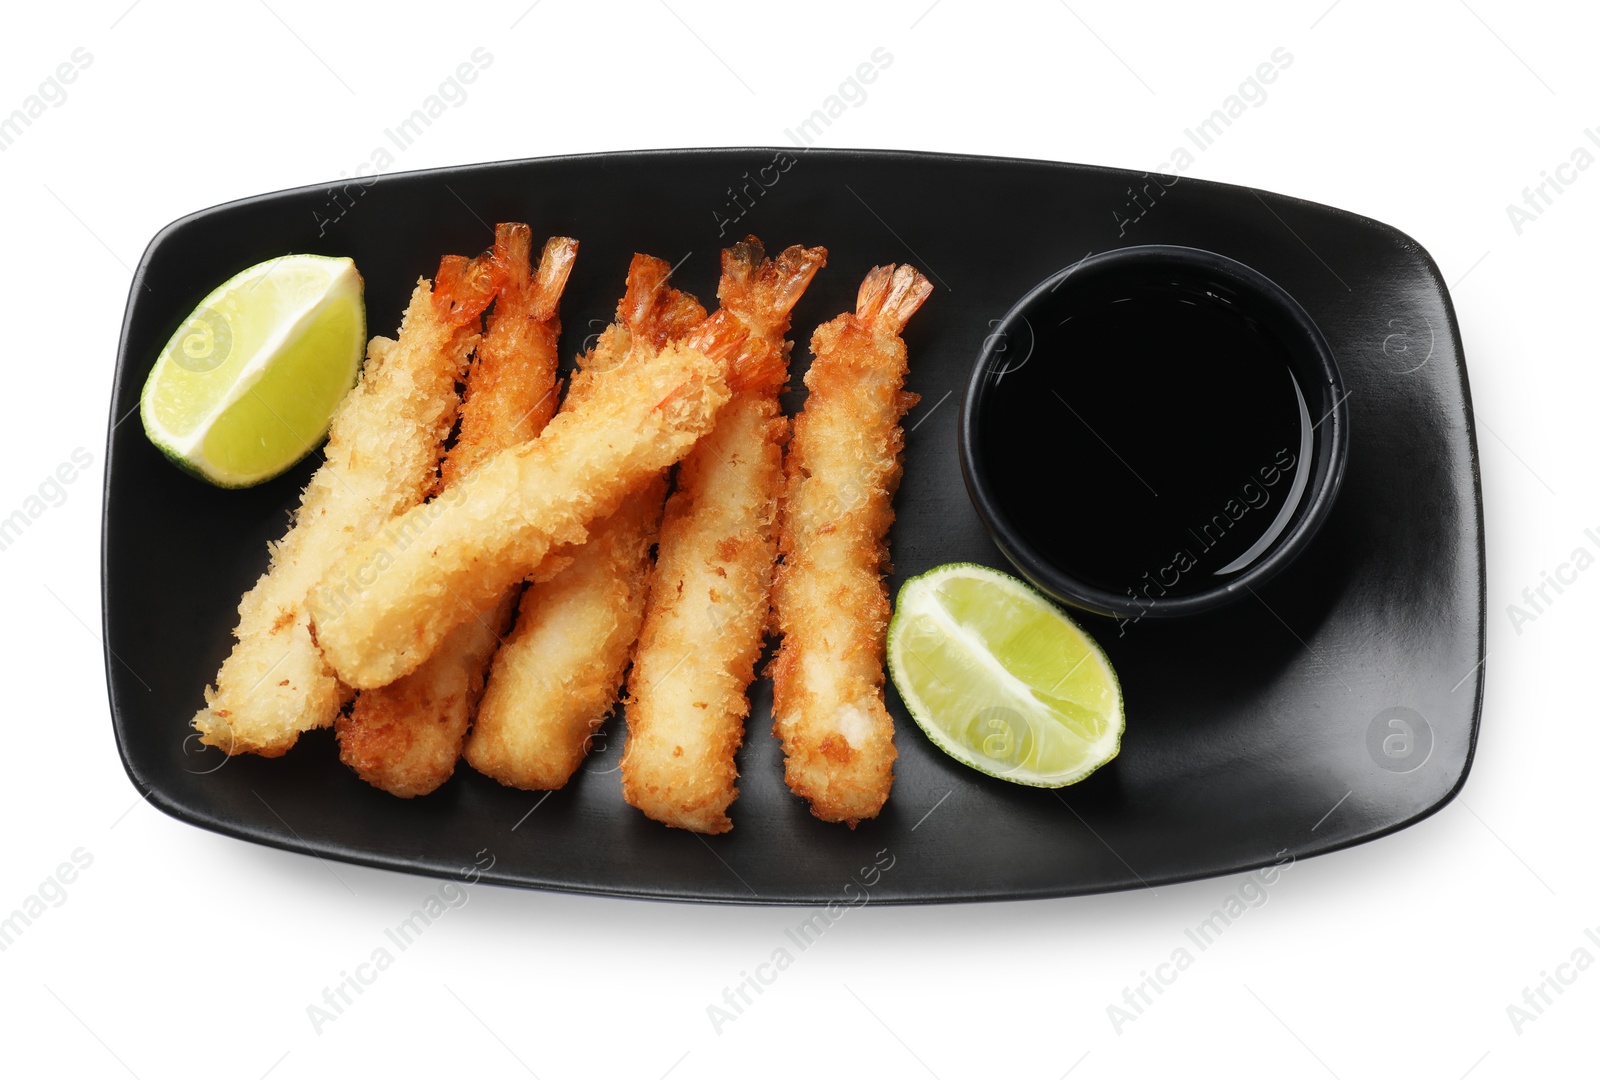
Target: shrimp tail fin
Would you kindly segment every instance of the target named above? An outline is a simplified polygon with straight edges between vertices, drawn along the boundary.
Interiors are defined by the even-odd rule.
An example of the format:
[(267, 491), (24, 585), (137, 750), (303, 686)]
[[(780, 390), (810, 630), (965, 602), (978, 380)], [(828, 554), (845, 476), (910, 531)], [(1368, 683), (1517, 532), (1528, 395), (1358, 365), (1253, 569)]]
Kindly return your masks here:
[(897, 335), (933, 291), (933, 285), (924, 275), (909, 265), (873, 267), (864, 280), (858, 294), (856, 319), (864, 325), (883, 324), (883, 328)]
[(806, 248), (796, 245), (786, 248), (774, 259), (768, 259), (761, 243), (755, 236), (750, 236), (722, 251), (722, 274), (718, 290), (719, 302), (743, 322), (756, 326), (770, 327), (780, 334), (787, 330), (790, 313), (818, 271), (826, 265), (827, 251), (825, 247)]
[[(557, 236), (548, 239), (541, 255), (534, 280), (531, 301), (531, 317), (540, 322), (549, 322), (554, 318), (576, 258), (579, 244), (574, 238)], [(526, 268), (529, 260), (524, 256), (520, 264)], [(499, 245), (497, 228), (497, 250)]]
[(661, 348), (670, 340), (682, 335), (706, 318), (705, 310), (694, 296), (671, 287), (668, 283), (673, 268), (665, 260), (642, 254), (635, 254), (629, 268), (625, 295), (618, 306), (617, 319), (630, 333), (649, 341), (655, 348)]
[(432, 297), (435, 308), (441, 319), (455, 326), (464, 326), (478, 319), (500, 290), (505, 272), (491, 251), (470, 259), (457, 255), (448, 255), (442, 258), (434, 283)]
[(499, 291), (502, 295), (520, 291), (526, 288), (530, 280), (531, 228), (525, 223), (508, 222), (496, 224), (494, 243), (490, 253), (490, 258), (499, 277)]
[(728, 369), (728, 384), (736, 390), (782, 386), (788, 378), (788, 345), (781, 340), (788, 329), (792, 310), (826, 260), (827, 249), (790, 246), (775, 259), (768, 259), (759, 240), (752, 236), (723, 250), (718, 295), (721, 306), (694, 335), (703, 348), (723, 339), (742, 339), (748, 344), (733, 358)]

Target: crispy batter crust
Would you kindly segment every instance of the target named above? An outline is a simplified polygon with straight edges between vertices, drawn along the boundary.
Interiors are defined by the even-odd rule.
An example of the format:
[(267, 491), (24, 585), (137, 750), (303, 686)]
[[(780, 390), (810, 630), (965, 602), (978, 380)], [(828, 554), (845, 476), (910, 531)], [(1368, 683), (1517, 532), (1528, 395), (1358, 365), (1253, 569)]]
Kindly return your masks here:
[(506, 785), (531, 790), (562, 788), (581, 764), (591, 737), (614, 706), (642, 621), (652, 546), (660, 520), (666, 485), (659, 475), (626, 498), (620, 508), (592, 531), (588, 542), (571, 550), (562, 568), (551, 577), (534, 582), (524, 594), (515, 628), (497, 653), (476, 722), (465, 748), (466, 761), (474, 768)]
[[(651, 560), (666, 493), (665, 475), (657, 475), (627, 497), (615, 513), (590, 527), (587, 543), (549, 555), (522, 600), (513, 632), (496, 656), (465, 756), (473, 767), (507, 785), (536, 791), (563, 787), (582, 762), (591, 737), (614, 706), (640, 630)], [(605, 331), (572, 380), (564, 410), (573, 408), (589, 394), (596, 378), (650, 355), (704, 320), (705, 311), (693, 297), (666, 286), (670, 268), (664, 260), (635, 255), (615, 323)]]
[(725, 832), (733, 827), (726, 811), (738, 795), (736, 757), (749, 707), (747, 694), (769, 616), (769, 596), (777, 548), (778, 498), (782, 484), (782, 449), (789, 427), (776, 399), (787, 373), (789, 312), (827, 257), (823, 249), (790, 248), (771, 261), (753, 238), (724, 251), (719, 312), (689, 335), (689, 340), (713, 340), (730, 333), (749, 334), (735, 364), (743, 386), (719, 416), (715, 427), (682, 462), (662, 527), (657, 560), (629, 689), (627, 746), (621, 764), (624, 798), (653, 819), (706, 834)]
[(931, 284), (911, 267), (875, 267), (862, 284), (856, 312), (842, 315), (817, 330), (810, 345), (816, 357), (805, 379), (809, 394), (788, 450), (780, 545), (784, 561), (774, 591), (774, 616), (783, 643), (771, 669), (774, 685), (774, 732), (783, 742), (789, 788), (809, 801), (816, 817), (851, 824), (877, 815), (893, 783), (893, 724), (883, 702), (885, 635), (891, 607), (881, 575), (888, 569), (887, 531), (894, 518), (891, 501), (901, 473), (902, 415), (918, 398), (902, 390), (907, 368), (901, 328), (931, 292)]
[(740, 394), (725, 408), (714, 431), (698, 444), (679, 469), (678, 488), (668, 502), (645, 620), (629, 685), (627, 712), (628, 736), (622, 767), (624, 798), (656, 821), (700, 832), (721, 833), (733, 827), (726, 811), (737, 796), (735, 753), (742, 741), (748, 689), (761, 648), (776, 546), (776, 496), (782, 478), (780, 440), (788, 423), (765, 396)]
[(455, 419), (458, 403), (456, 383), (478, 338), (479, 315), (494, 293), (494, 274), (486, 262), (449, 257), (442, 262), (435, 287), (420, 279), (411, 297), (397, 341), (374, 337), (360, 380), (337, 409), (323, 453), (325, 460), (304, 491), (292, 528), (270, 550), (270, 568), (240, 602), (237, 642), (193, 722), (203, 742), (231, 754), (248, 752), (274, 757), (286, 753), (303, 731), (330, 725), (350, 693), (325, 663), (312, 635), (306, 594), (350, 547), (422, 500), (433, 484), (443, 441)]
[(495, 609), (454, 628), (432, 657), (414, 672), (386, 686), (358, 694), (349, 713), (336, 719), (341, 760), (369, 783), (402, 798), (431, 793), (452, 775), (475, 705), (482, 691), (484, 674), (510, 618), (516, 594), (509, 592)]
[[(535, 275), (530, 264), (531, 232), (527, 224), (498, 224), (492, 258), (502, 281), (487, 328), (467, 375), (458, 436), (442, 464), (438, 490), (448, 489), (497, 451), (536, 438), (554, 413), (557, 390), (558, 304), (577, 251), (577, 241), (560, 237), (548, 240)], [(514, 585), (492, 606), (455, 627), (432, 656), (416, 670), (386, 686), (360, 692), (336, 724), (341, 759), (368, 782), (402, 798), (430, 793), (452, 775), (484, 684), (485, 673), (509, 621), (517, 591)]]
[(536, 437), (554, 415), (559, 397), (557, 345), (560, 333), (559, 304), (577, 254), (577, 240), (554, 236), (546, 242), (535, 273), (531, 264), (531, 233), (527, 224), (498, 224), (492, 259), (504, 279), (488, 319), (486, 332), (472, 360), (461, 407), (459, 432), (442, 465), (436, 495), (498, 451)]
[(672, 345), (659, 354), (599, 378), (580, 405), (558, 415), (538, 438), (496, 454), (430, 504), (416, 507), (339, 560), (310, 596), (317, 638), (330, 665), (349, 685), (364, 688), (384, 685), (420, 666), (455, 626), (497, 602), (504, 591), (528, 575), (554, 546), (585, 541), (587, 525), (613, 512), (629, 492), (682, 457), (709, 428), (729, 395), (719, 358), (698, 350)]

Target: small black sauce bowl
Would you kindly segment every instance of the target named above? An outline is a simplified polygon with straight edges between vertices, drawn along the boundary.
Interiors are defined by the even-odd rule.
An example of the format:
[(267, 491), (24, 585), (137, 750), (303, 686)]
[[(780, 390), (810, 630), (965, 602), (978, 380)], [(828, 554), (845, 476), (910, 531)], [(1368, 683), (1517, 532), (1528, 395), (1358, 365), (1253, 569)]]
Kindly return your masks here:
[[(1195, 248), (1147, 244), (1092, 255), (1044, 280), (1010, 309), (986, 339), (965, 391), (958, 430), (959, 456), (967, 492), (996, 544), (1022, 575), (1047, 594), (1079, 610), (1123, 620), (1194, 615), (1222, 607), (1275, 576), (1306, 548), (1331, 511), (1347, 464), (1350, 420), (1345, 391), (1332, 351), (1312, 319), (1287, 291), (1254, 269), (1225, 256)], [(1262, 557), (1233, 577), (1211, 588), (1175, 595), (1129, 595), (1091, 584), (1030, 546), (999, 503), (985, 463), (983, 427), (997, 418), (985, 415), (988, 395), (1011, 361), (1006, 352), (1011, 339), (1030, 320), (1044, 320), (1078, 291), (1095, 287), (1111, 279), (1193, 288), (1198, 282), (1215, 300), (1237, 307), (1272, 332), (1286, 348), (1291, 369), (1306, 398), (1310, 417), (1319, 418), (1312, 427), (1310, 476), (1291, 521)], [(1031, 362), (1059, 362), (1059, 358), (1032, 356)]]

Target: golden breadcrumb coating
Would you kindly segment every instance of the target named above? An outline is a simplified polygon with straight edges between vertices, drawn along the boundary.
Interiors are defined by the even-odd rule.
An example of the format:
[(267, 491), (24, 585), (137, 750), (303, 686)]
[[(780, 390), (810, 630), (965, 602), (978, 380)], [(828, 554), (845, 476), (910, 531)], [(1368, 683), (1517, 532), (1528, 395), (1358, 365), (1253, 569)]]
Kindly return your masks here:
[[(531, 265), (531, 230), (526, 224), (497, 224), (492, 257), (501, 277), (499, 292), (466, 378), (457, 439), (443, 460), (438, 490), (446, 490), (497, 451), (536, 438), (554, 414), (558, 388), (559, 301), (577, 253), (577, 241), (557, 236), (546, 243), (536, 274)], [(383, 687), (362, 691), (335, 723), (341, 759), (368, 782), (399, 797), (431, 793), (452, 775), (484, 684), (484, 675), (510, 619), (518, 591), (515, 585), (492, 606), (454, 628), (433, 655), (415, 671)]]
[[(551, 553), (522, 598), (515, 627), (495, 657), (465, 754), (469, 765), (504, 784), (533, 791), (563, 787), (582, 762), (592, 736), (614, 707), (642, 622), (651, 558), (667, 488), (662, 474), (628, 495), (616, 512), (589, 527), (587, 543)], [(706, 319), (704, 310), (694, 298), (667, 286), (671, 266), (663, 260), (636, 254), (629, 269), (626, 292), (618, 306), (616, 322), (603, 333), (574, 376), (563, 409), (572, 409), (587, 396), (598, 375), (652, 354)]]
[(747, 693), (769, 618), (769, 596), (777, 549), (778, 500), (783, 481), (782, 450), (789, 426), (776, 397), (786, 379), (790, 343), (784, 340), (792, 308), (826, 260), (826, 250), (791, 247), (770, 261), (753, 237), (723, 252), (719, 311), (687, 340), (711, 340), (731, 332), (747, 335), (744, 353), (750, 368), (768, 371), (766, 380), (748, 380), (719, 415), (715, 427), (684, 459), (667, 506), (626, 708), (628, 739), (621, 765), (624, 797), (648, 816), (669, 825), (706, 833), (726, 832), (733, 826), (726, 811), (737, 796), (735, 753), (741, 743), (749, 704)]
[(775, 733), (783, 742), (789, 788), (809, 801), (817, 818), (851, 824), (877, 816), (893, 783), (893, 724), (883, 702), (886, 631), (891, 608), (882, 576), (888, 569), (887, 533), (894, 516), (891, 501), (899, 481), (904, 438), (900, 420), (918, 398), (902, 389), (907, 372), (906, 349), (899, 332), (932, 291), (928, 280), (909, 266), (873, 268), (861, 285), (856, 312), (842, 315), (817, 330), (810, 343), (815, 359), (804, 380), (809, 392), (788, 450), (780, 545), (784, 561), (774, 591), (774, 616), (783, 643), (773, 663)]
[(420, 279), (412, 295), (396, 341), (374, 337), (359, 382), (345, 397), (333, 417), (322, 463), (304, 491), (291, 529), (270, 548), (270, 568), (240, 602), (237, 642), (193, 722), (203, 742), (231, 754), (249, 752), (275, 757), (286, 752), (302, 732), (331, 724), (350, 693), (326, 664), (311, 634), (306, 594), (350, 547), (422, 501), (434, 484), (443, 442), (455, 420), (458, 404), (456, 384), (478, 339), (479, 316), (494, 292), (493, 270), (485, 261), (445, 258), (434, 286)]
[(570, 550), (553, 576), (532, 583), (523, 597), (516, 626), (496, 655), (475, 726), (464, 750), (471, 767), (508, 785), (533, 791), (562, 788), (582, 763), (591, 737), (614, 706), (642, 621), (652, 546), (655, 541), (666, 490), (665, 477), (658, 475), (625, 498), (620, 508), (591, 530), (589, 541)]
[(497, 453), (430, 503), (412, 509), (338, 561), (311, 594), (314, 632), (332, 669), (348, 684), (362, 689), (384, 685), (418, 668), (455, 626), (495, 603), (504, 592), (534, 570), (552, 547), (587, 540), (587, 525), (612, 513), (631, 491), (681, 458), (710, 427), (729, 395), (726, 357), (672, 344), (656, 356), (597, 377), (590, 393), (574, 408), (557, 415), (538, 438)]

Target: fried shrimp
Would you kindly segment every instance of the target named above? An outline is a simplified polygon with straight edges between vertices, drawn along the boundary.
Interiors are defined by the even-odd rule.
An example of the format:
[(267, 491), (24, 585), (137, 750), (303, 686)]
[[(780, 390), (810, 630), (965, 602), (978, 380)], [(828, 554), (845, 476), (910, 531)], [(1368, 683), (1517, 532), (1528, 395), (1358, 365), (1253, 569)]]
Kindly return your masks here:
[(454, 422), (459, 402), (455, 385), (478, 338), (479, 316), (495, 294), (497, 272), (488, 259), (444, 258), (434, 284), (418, 280), (396, 340), (374, 337), (362, 375), (334, 414), (323, 462), (304, 491), (290, 531), (270, 548), (270, 567), (240, 602), (235, 644), (193, 721), (203, 742), (231, 754), (247, 752), (276, 757), (288, 751), (302, 732), (331, 724), (350, 693), (327, 665), (312, 636), (307, 593), (355, 543), (422, 501), (434, 482), (444, 439)]
[(586, 541), (588, 525), (612, 513), (629, 493), (681, 458), (710, 428), (729, 396), (728, 373), (737, 370), (738, 340), (708, 350), (678, 345), (598, 377), (581, 403), (557, 415), (538, 438), (495, 454), (434, 501), (411, 510), (337, 561), (311, 595), (314, 628), (325, 657), (342, 680), (358, 689), (382, 686), (418, 668), (455, 626), (495, 603), (504, 591), (531, 573), (553, 547)]
[(887, 530), (894, 519), (890, 501), (900, 479), (904, 435), (899, 421), (918, 398), (902, 389), (907, 371), (906, 348), (899, 332), (933, 289), (928, 280), (910, 266), (873, 268), (860, 287), (856, 309), (818, 328), (810, 343), (815, 359), (804, 380), (810, 392), (788, 448), (780, 546), (784, 560), (774, 592), (775, 625), (783, 640), (771, 669), (774, 685), (774, 733), (783, 741), (788, 786), (809, 801), (817, 818), (851, 824), (877, 815), (887, 798), (893, 781), (893, 724), (883, 700), (885, 634), (891, 608), (882, 575), (888, 568)]
[(665, 477), (658, 475), (625, 498), (620, 508), (592, 529), (589, 539), (566, 558), (550, 556), (561, 565), (549, 579), (537, 574), (524, 595), (514, 630), (497, 654), (474, 728), (465, 748), (466, 761), (479, 771), (507, 785), (530, 790), (563, 788), (582, 762), (591, 737), (615, 705), (642, 619), (650, 559), (666, 491)]
[[(504, 784), (533, 791), (563, 787), (582, 762), (590, 738), (613, 708), (641, 626), (651, 558), (667, 488), (662, 474), (630, 493), (616, 512), (590, 527), (587, 543), (548, 556), (555, 569), (538, 571), (520, 603), (516, 624), (496, 655), (464, 756), (472, 767)], [(662, 260), (636, 254), (629, 270), (627, 288), (614, 324), (603, 333), (574, 376), (563, 409), (572, 409), (590, 393), (595, 379), (651, 354), (705, 320), (705, 311), (693, 297), (666, 286), (671, 267)]]
[(624, 798), (652, 819), (697, 832), (722, 833), (733, 827), (726, 810), (737, 797), (735, 758), (749, 709), (748, 690), (762, 646), (777, 548), (778, 501), (783, 479), (782, 450), (789, 426), (776, 398), (787, 376), (789, 313), (827, 257), (824, 249), (792, 247), (771, 261), (753, 237), (723, 252), (719, 312), (689, 336), (690, 341), (713, 341), (730, 334), (746, 334), (745, 354), (767, 377), (746, 382), (718, 417), (714, 429), (685, 457), (667, 505), (627, 702), (628, 739), (621, 765)]
[[(559, 237), (548, 240), (535, 275), (530, 266), (531, 231), (526, 224), (499, 224), (492, 256), (502, 280), (486, 330), (467, 374), (457, 439), (444, 458), (437, 490), (448, 490), (495, 452), (537, 437), (554, 413), (557, 393), (558, 305), (579, 246), (575, 240)], [(491, 660), (510, 618), (518, 591), (514, 585), (494, 604), (458, 625), (420, 668), (386, 686), (359, 692), (348, 713), (335, 721), (341, 759), (368, 782), (402, 798), (429, 793), (451, 777)]]

